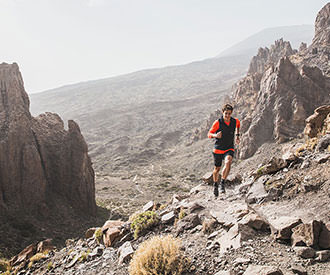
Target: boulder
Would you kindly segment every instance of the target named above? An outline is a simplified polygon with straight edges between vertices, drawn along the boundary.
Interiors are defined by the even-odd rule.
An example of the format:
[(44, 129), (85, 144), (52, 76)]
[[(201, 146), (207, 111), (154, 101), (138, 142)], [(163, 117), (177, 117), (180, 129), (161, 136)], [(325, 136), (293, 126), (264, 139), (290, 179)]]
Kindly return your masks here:
[(272, 174), (286, 167), (287, 165), (287, 161), (282, 158), (273, 157), (266, 165), (261, 168), (263, 168), (262, 171), (263, 174)]
[(95, 247), (92, 252), (88, 254), (88, 259), (92, 260), (98, 257), (102, 256), (104, 249), (103, 247), (97, 246), (99, 247)]
[(212, 185), (213, 183), (213, 172), (208, 172), (204, 174), (202, 178), (203, 181), (207, 184)]
[(38, 253), (42, 253), (51, 251), (55, 249), (55, 247), (52, 242), (52, 239), (46, 239), (46, 240), (39, 242), (37, 246), (37, 251)]
[(241, 202), (237, 202), (233, 203), (234, 202), (229, 202), (223, 201), (223, 205), (219, 205), (220, 210), (216, 209), (210, 211), (211, 216), (216, 219), (219, 224), (227, 228), (229, 228), (236, 224), (238, 219), (242, 217), (242, 213), (247, 214), (246, 209), (247, 211), (247, 206), (246, 204)]
[(98, 228), (89, 228), (85, 233), (85, 238), (88, 239), (92, 237), (93, 237), (94, 234), (97, 229)]
[(252, 228), (256, 230), (265, 230), (270, 227), (269, 226), (268, 223), (264, 221), (261, 217), (254, 213), (249, 213), (239, 221), (239, 223), (245, 224)]
[(121, 265), (124, 261), (125, 262), (129, 261), (134, 253), (133, 247), (132, 247), (131, 243), (127, 241), (118, 249), (119, 260), (119, 262)]
[(103, 242), (106, 247), (110, 247), (114, 245), (116, 241), (117, 241), (123, 237), (122, 230), (121, 231), (123, 224), (124, 226), (125, 222), (117, 220), (109, 220), (104, 224), (102, 228), (103, 236)]
[(324, 224), (323, 222), (321, 230), (319, 237), (319, 241), (318, 243), (320, 248), (323, 249), (330, 249), (330, 223)]
[(109, 220), (107, 221), (106, 221), (104, 225), (102, 227), (102, 231), (104, 234), (107, 229), (116, 227), (119, 228), (121, 227), (126, 223), (120, 220)]
[(234, 275), (234, 272), (226, 270), (222, 270), (224, 271), (219, 271), (216, 273), (214, 274), (217, 275)]
[(319, 241), (319, 237), (322, 227), (322, 222), (313, 220), (311, 223), (307, 224), (300, 224), (298, 225), (292, 229), (293, 234), (292, 232), (291, 240), (292, 246), (306, 246), (315, 247), (318, 245)]
[(255, 265), (250, 264), (246, 270), (243, 274), (244, 275), (257, 275), (255, 274), (262, 275), (283, 275), (283, 273), (279, 268), (271, 266), (267, 266)]
[[(319, 152), (320, 152), (324, 151), (328, 149), (330, 145), (330, 133), (327, 134), (320, 138), (316, 147), (316, 151)], [(330, 126), (330, 123), (329, 124)]]
[(220, 235), (221, 236), (214, 241), (218, 242), (220, 245), (220, 253), (224, 253), (228, 251), (230, 249), (237, 249), (241, 247), (243, 241), (246, 241), (255, 237), (256, 233), (252, 228), (246, 225), (237, 223), (231, 227), (228, 232), (224, 232)]
[(153, 201), (149, 201), (148, 203), (143, 206), (143, 212), (149, 211), (153, 210), (154, 206), (154, 202)]
[(177, 234), (179, 234), (186, 230), (192, 229), (193, 228), (200, 224), (201, 224), (200, 218), (199, 218), (198, 214), (191, 214), (187, 216), (186, 216), (178, 221), (176, 225), (176, 230)]
[(178, 203), (187, 197), (186, 195), (182, 195), (174, 194), (172, 197), (171, 203), (174, 204)]
[(306, 275), (308, 274), (305, 268), (301, 266), (295, 265), (292, 267), (291, 266), (291, 271), (295, 274), (302, 275)]
[[(324, 124), (325, 121), (330, 112), (330, 105), (324, 105), (315, 109), (314, 113), (306, 119), (306, 126), (304, 130), (304, 134), (310, 138), (318, 137), (318, 136), (322, 135), (322, 131), (327, 131), (330, 126)], [(325, 127), (326, 129), (323, 128)]]
[(316, 254), (316, 259), (314, 260), (321, 262), (325, 262), (330, 260), (330, 250), (320, 250), (322, 251), (317, 251)]
[(269, 176), (265, 175), (266, 176), (262, 176), (256, 180), (250, 188), (246, 196), (246, 202), (250, 204), (255, 203), (262, 201), (267, 200), (268, 196), (268, 194), (264, 187), (264, 185), (267, 181), (269, 178)]
[(164, 224), (169, 224), (174, 222), (176, 216), (174, 211), (172, 211), (166, 214), (161, 217), (161, 222)]
[(302, 247), (296, 246), (298, 247), (294, 247), (294, 251), (295, 251), (297, 255), (305, 259), (312, 258), (314, 258), (316, 254), (315, 250), (313, 248), (309, 247)]
[(32, 256), (36, 254), (37, 249), (36, 245), (32, 244), (23, 249), (18, 255), (17, 255), (13, 257), (10, 261), (10, 265), (13, 267), (14, 266), (25, 265)]
[(273, 237), (277, 240), (283, 240), (287, 241), (291, 239), (292, 231), (293, 228), (302, 223), (302, 220), (298, 218), (286, 216), (281, 216), (276, 219), (269, 221)]
[(108, 228), (103, 235), (103, 242), (106, 247), (110, 247), (114, 245), (114, 243), (120, 239), (121, 237), (121, 232), (119, 228), (115, 227), (113, 228)]
[(184, 202), (180, 203), (179, 207), (187, 210), (187, 212), (191, 213), (196, 212), (197, 212), (204, 209), (205, 207), (198, 202), (196, 201), (188, 202), (182, 201)]

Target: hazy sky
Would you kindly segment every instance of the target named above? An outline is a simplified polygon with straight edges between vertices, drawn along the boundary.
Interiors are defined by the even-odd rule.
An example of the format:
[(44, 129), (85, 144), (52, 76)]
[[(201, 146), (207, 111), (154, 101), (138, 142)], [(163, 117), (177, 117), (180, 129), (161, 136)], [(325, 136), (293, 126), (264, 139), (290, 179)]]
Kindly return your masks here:
[(166, 0), (0, 0), (0, 62), (17, 62), (22, 72), (27, 92), (37, 92), (67, 84), (117, 75), (148, 68), (182, 64), (215, 56), (225, 49), (255, 33), (269, 27), (308, 24), (314, 24), (317, 13), (328, 1), (314, 0)]

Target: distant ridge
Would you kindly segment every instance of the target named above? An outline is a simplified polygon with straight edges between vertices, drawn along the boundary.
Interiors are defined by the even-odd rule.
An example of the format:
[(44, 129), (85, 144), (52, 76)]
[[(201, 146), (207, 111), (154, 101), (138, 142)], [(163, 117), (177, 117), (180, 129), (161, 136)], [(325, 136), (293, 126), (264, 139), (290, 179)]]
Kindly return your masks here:
[(314, 32), (314, 25), (295, 25), (293, 26), (286, 26), (267, 28), (259, 32), (236, 44), (220, 53), (217, 57), (233, 56), (240, 55), (247, 55), (251, 57), (256, 54), (257, 50), (261, 47), (267, 47), (272, 44), (276, 40), (282, 38), (285, 40), (290, 41), (291, 46), (294, 48), (299, 48), (301, 42), (305, 42), (309, 45), (311, 43)]

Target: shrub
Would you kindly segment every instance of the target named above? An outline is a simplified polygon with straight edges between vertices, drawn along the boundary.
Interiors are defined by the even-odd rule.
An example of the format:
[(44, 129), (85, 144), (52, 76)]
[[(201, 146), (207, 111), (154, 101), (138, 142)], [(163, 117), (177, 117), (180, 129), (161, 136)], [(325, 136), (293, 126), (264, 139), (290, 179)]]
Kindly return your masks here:
[(263, 166), (259, 168), (258, 168), (256, 172), (257, 176), (259, 176), (263, 175), (264, 170), (264, 166)]
[(184, 210), (185, 209), (181, 208), (179, 213), (179, 217), (178, 215), (179, 219), (183, 219), (187, 214)]
[(49, 262), (47, 265), (47, 269), (49, 270), (53, 269), (54, 265), (53, 267), (53, 262)]
[(137, 250), (134, 255), (130, 264), (129, 269), (129, 275), (154, 275), (158, 274), (169, 275), (180, 275), (186, 268), (188, 264), (188, 260), (184, 256), (181, 250), (181, 242), (177, 239), (170, 235), (166, 236), (156, 236), (142, 243)]
[(147, 211), (134, 215), (131, 219), (132, 223), (131, 224), (131, 229), (134, 233), (134, 238), (137, 239), (140, 234), (144, 231), (152, 227), (158, 223), (159, 219), (157, 215), (154, 211)]
[(103, 235), (102, 228), (98, 228), (95, 232), (94, 234), (96, 241), (100, 244), (102, 240)]
[(82, 252), (79, 258), (79, 262), (83, 262), (87, 260), (89, 253), (90, 255), (90, 250), (89, 249), (86, 251)]
[(0, 272), (2, 272), (9, 271), (10, 269), (10, 265), (8, 261), (9, 260), (4, 259), (0, 259)]

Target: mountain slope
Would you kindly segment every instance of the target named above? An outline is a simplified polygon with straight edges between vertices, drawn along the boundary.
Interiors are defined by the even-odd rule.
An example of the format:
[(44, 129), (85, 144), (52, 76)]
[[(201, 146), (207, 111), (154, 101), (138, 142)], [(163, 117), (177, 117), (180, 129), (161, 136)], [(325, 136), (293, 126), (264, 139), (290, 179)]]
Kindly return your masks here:
[(255, 34), (240, 42), (226, 50), (220, 53), (217, 57), (231, 56), (240, 55), (247, 55), (251, 57), (257, 52), (258, 48), (263, 47), (269, 46), (276, 40), (282, 38), (290, 42), (293, 48), (298, 48), (302, 42), (309, 44), (311, 43), (314, 32), (314, 25), (297, 25), (295, 26), (286, 26), (270, 28), (265, 29)]

